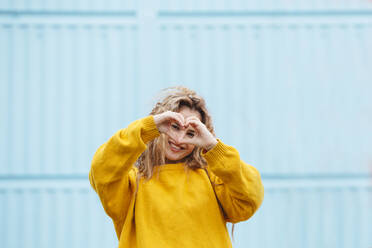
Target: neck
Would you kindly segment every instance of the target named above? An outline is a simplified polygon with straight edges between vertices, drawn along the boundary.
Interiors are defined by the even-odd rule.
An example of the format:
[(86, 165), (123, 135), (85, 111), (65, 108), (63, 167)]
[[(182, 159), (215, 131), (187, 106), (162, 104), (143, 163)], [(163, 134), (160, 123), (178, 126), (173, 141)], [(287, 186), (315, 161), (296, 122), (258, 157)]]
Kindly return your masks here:
[(165, 160), (165, 164), (172, 164), (181, 163), (186, 161), (186, 156), (185, 158), (178, 160), (170, 160), (166, 158)]

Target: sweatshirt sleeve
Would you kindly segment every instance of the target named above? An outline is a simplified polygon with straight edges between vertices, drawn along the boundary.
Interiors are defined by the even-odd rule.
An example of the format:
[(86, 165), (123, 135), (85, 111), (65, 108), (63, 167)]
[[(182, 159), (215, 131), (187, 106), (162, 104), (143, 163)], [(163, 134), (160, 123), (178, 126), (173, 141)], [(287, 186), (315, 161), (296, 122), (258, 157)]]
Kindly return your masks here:
[(152, 115), (134, 121), (125, 128), (118, 131), (106, 142), (98, 148), (93, 157), (89, 174), (89, 179), (91, 185), (98, 195), (105, 211), (111, 218), (117, 221), (124, 221), (130, 203), (131, 197), (135, 189), (135, 185), (131, 185), (130, 177), (136, 178), (136, 171), (134, 165), (136, 161), (146, 148), (148, 142), (160, 135), (155, 123)]
[(257, 169), (241, 160), (238, 152), (234, 147), (226, 145), (218, 138), (218, 143), (210, 151), (201, 154), (207, 161), (211, 179), (214, 183), (213, 187), (226, 215), (226, 221), (234, 223), (247, 220), (255, 213), (262, 203), (264, 196), (264, 190), (260, 175)]

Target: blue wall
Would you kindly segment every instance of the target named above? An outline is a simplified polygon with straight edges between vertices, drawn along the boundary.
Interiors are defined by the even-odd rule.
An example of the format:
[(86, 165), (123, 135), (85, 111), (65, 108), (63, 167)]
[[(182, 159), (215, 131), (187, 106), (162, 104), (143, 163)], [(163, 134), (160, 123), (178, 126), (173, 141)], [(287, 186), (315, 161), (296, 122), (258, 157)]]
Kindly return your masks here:
[(117, 241), (112, 222), (104, 213), (97, 196), (90, 187), (88, 176), (91, 160), (96, 149), (116, 131), (150, 112), (156, 94), (165, 87), (182, 84), (195, 90), (205, 97), (214, 121), (217, 135), (226, 143), (237, 147), (244, 160), (260, 170), (265, 186), (265, 200), (257, 214), (249, 220), (236, 226), (234, 247), (274, 247), (278, 248), (317, 247), (372, 248), (372, 117), (372, 1), (366, 1), (184, 1), (34, 1), (0, 1), (0, 248), (93, 247), (116, 247)]

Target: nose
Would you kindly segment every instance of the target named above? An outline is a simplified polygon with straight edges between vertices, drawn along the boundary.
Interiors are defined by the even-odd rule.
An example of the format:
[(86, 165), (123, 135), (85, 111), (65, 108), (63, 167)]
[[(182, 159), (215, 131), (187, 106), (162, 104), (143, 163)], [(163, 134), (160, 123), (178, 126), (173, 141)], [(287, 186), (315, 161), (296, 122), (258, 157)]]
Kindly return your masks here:
[(182, 140), (183, 140), (186, 134), (186, 130), (180, 129), (182, 130), (177, 130), (176, 136), (174, 137), (174, 141), (176, 145), (180, 145), (183, 144)]

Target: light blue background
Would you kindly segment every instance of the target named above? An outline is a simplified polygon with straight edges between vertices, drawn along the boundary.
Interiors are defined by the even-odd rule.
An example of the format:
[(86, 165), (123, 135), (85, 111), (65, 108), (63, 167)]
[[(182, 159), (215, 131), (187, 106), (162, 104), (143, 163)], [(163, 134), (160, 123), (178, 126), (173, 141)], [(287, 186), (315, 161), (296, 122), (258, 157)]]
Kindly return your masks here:
[(372, 248), (372, 240), (372, 6), (372, 1), (287, 1), (283, 0), (229, 1), (83, 1), (9, 1), (0, 1), (0, 248), (117, 247), (117, 241), (112, 222), (106, 215), (87, 179), (91, 160), (96, 149), (118, 130), (149, 113), (154, 103), (154, 96), (163, 88), (174, 85), (185, 85), (205, 97), (219, 138), (238, 149), (242, 158), (261, 172), (265, 187), (265, 198), (262, 206), (253, 218), (236, 226), (234, 247), (277, 248), (318, 247)]

